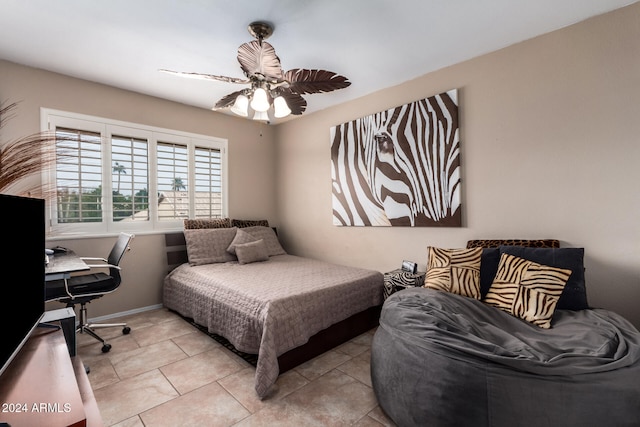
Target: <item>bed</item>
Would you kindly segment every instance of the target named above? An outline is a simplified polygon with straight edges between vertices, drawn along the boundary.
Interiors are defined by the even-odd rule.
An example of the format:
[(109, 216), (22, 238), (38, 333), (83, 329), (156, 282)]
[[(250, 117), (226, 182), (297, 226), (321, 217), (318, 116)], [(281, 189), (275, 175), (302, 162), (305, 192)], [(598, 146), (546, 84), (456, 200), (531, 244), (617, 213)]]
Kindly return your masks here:
[[(383, 411), (400, 426), (426, 425), (433, 426), (559, 426), (637, 426), (640, 419), (640, 333), (624, 318), (612, 311), (588, 307), (584, 285), (583, 248), (527, 248), (511, 246), (481, 249), (482, 278), (479, 299), (456, 293), (454, 287), (444, 290), (437, 287), (406, 289), (391, 296), (385, 302), (372, 344), (371, 374), (374, 390)], [(517, 280), (511, 266), (516, 264), (551, 274), (557, 269), (570, 271), (562, 294), (553, 297), (556, 307), (540, 317), (525, 319), (534, 309), (510, 312), (490, 303), (503, 282)], [(529, 277), (530, 270), (518, 270), (522, 277)], [(458, 274), (468, 282), (472, 275)]]
[[(257, 354), (255, 389), (260, 398), (268, 397), (279, 374), (376, 326), (382, 302), (383, 278), (379, 271), (343, 266), (287, 254), (281, 246), (273, 229), (263, 225), (251, 225), (246, 227), (230, 227), (207, 229), (185, 229), (183, 233), (167, 235), (168, 248), (179, 245), (183, 234), (188, 262), (180, 263), (166, 276), (163, 289), (163, 303), (168, 308), (204, 327), (211, 333), (223, 336), (240, 352)], [(184, 251), (169, 251), (169, 263), (175, 263)]]

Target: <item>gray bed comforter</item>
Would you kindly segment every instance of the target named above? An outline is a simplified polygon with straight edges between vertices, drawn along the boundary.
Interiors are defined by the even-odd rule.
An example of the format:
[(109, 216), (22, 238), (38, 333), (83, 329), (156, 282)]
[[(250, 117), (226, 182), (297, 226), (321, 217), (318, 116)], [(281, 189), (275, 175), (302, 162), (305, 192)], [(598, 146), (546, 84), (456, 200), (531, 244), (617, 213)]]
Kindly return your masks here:
[(312, 335), (367, 308), (382, 304), (383, 277), (380, 272), (328, 263), (286, 254), (269, 257), (268, 261), (241, 265), (236, 262), (219, 263), (196, 266), (182, 265), (172, 271), (165, 279), (163, 291), (163, 302), (166, 307), (193, 319), (197, 323), (207, 327), (210, 332), (225, 336), (239, 351), (258, 354), (255, 379), (255, 390), (261, 399), (266, 396), (279, 375), (277, 356), (306, 343)]
[(399, 425), (464, 426), (640, 426), (640, 333), (625, 319), (613, 312), (600, 309), (574, 311), (556, 310), (551, 329), (542, 329), (476, 300), (430, 289), (416, 288), (394, 294), (384, 304), (378, 329), (372, 345), (372, 379), (375, 392), (382, 408)]

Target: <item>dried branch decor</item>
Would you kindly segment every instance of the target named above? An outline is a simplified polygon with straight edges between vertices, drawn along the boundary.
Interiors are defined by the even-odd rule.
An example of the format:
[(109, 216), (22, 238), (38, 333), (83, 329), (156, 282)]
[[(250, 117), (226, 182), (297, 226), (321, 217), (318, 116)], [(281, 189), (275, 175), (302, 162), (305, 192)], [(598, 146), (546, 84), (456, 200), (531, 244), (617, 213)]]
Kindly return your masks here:
[[(0, 141), (0, 193), (8, 193), (10, 189), (16, 189), (16, 184), (28, 177), (41, 173), (55, 161), (54, 144), (56, 138), (54, 132), (41, 132), (4, 143)], [(30, 185), (19, 191), (19, 195), (25, 195), (42, 197), (53, 196), (52, 192), (46, 191), (42, 184)], [(4, 126), (7, 120), (13, 117), (17, 102), (4, 106), (0, 106), (0, 130)]]

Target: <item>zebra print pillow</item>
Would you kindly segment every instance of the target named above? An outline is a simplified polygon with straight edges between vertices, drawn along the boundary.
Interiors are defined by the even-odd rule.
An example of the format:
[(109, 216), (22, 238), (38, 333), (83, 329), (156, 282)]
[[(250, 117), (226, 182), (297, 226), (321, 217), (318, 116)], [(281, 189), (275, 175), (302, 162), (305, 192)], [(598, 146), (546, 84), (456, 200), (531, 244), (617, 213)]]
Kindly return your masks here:
[[(584, 259), (584, 248), (529, 248), (509, 246), (503, 246), (499, 248), (499, 253), (505, 253), (541, 264), (557, 268), (567, 269), (572, 271), (558, 302), (556, 309), (580, 310), (589, 308), (587, 297), (585, 278)], [(499, 262), (499, 254), (495, 261), (496, 270)], [(481, 270), (481, 288), (482, 286), (482, 268)]]
[(540, 327), (547, 329), (551, 327), (551, 320), (558, 301), (572, 270), (551, 267), (511, 255), (502, 252), (496, 275), (490, 289), (485, 298), (484, 302)]
[(481, 297), (480, 288), (480, 266), (481, 262), (482, 248), (462, 249), (445, 249), (433, 247), (428, 247), (428, 256), (427, 269), (424, 287), (448, 292), (480, 300)]

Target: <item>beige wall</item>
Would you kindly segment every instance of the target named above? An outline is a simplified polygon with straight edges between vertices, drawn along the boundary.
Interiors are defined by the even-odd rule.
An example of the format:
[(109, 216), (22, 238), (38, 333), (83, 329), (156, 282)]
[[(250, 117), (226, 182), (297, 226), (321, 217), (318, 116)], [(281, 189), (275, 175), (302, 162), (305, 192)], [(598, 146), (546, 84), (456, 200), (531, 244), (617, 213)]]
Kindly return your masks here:
[[(640, 300), (640, 204), (637, 187), (640, 180), (640, 119), (640, 3), (617, 11), (446, 69), (360, 99), (272, 127), (97, 84), (0, 61), (0, 101), (21, 101), (17, 116), (0, 133), (1, 141), (39, 131), (39, 107), (46, 107), (229, 139), (229, 214), (239, 218), (266, 218), (278, 227), (285, 247), (291, 253), (386, 271), (398, 267), (403, 259), (415, 260), (424, 268), (427, 245), (462, 247), (469, 238), (559, 238), (566, 247), (585, 247), (589, 298), (591, 304), (616, 310), (640, 326), (640, 312), (635, 308)], [(454, 88), (459, 89), (464, 194), (463, 228), (336, 227), (332, 225), (329, 128), (334, 125)], [(161, 283), (166, 270), (163, 238), (159, 235), (138, 235), (124, 262), (125, 281), (121, 290), (90, 305), (92, 318), (161, 303)], [(83, 254), (108, 253), (114, 237), (58, 242)]]
[[(398, 267), (403, 259), (418, 261), (421, 270), (425, 267), (427, 246), (462, 247), (471, 238), (560, 238), (563, 247), (585, 247), (588, 294), (591, 304), (616, 310), (640, 327), (640, 200), (638, 187), (640, 178), (640, 3), (424, 76), (412, 81), (277, 127), (278, 155), (278, 218), (284, 226), (280, 232), (286, 247), (293, 253), (385, 271)], [(332, 223), (329, 127), (444, 91), (459, 88), (463, 181), (463, 228), (443, 228), (333, 227)]]
[[(40, 131), (40, 108), (44, 107), (176, 130), (219, 137), (228, 139), (229, 178), (229, 215), (236, 218), (265, 218), (277, 226), (275, 191), (275, 158), (274, 131), (272, 127), (209, 111), (163, 100), (23, 66), (0, 60), (0, 100), (6, 103), (19, 102), (16, 114), (2, 129), (0, 141), (4, 142)], [(161, 284), (167, 270), (163, 235), (138, 235), (123, 262), (123, 285), (117, 292), (94, 302), (89, 306), (91, 318), (131, 310), (161, 303)], [(58, 244), (68, 247), (85, 256), (107, 256), (115, 237), (96, 239), (83, 239), (47, 242), (52, 246)]]

